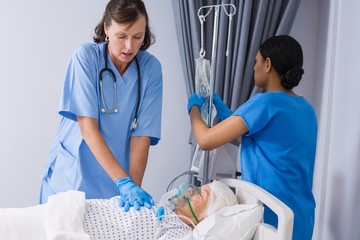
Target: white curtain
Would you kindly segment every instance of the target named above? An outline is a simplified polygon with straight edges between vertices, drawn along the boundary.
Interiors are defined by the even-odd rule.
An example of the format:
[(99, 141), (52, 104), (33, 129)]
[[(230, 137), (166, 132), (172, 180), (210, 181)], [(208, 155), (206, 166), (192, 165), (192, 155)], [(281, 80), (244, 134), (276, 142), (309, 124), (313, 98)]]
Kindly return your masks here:
[(317, 68), (318, 70), (316, 80), (317, 109), (319, 121), (319, 132), (314, 184), (314, 191), (317, 202), (317, 210), (314, 240), (347, 240), (360, 239), (360, 208), (358, 203), (360, 198), (360, 176), (359, 172), (360, 166), (360, 79), (359, 75), (360, 37), (360, 32), (354, 23), (359, 21), (360, 2), (355, 0), (341, 1), (336, 0), (320, 1), (320, 26), (324, 27), (319, 32)]

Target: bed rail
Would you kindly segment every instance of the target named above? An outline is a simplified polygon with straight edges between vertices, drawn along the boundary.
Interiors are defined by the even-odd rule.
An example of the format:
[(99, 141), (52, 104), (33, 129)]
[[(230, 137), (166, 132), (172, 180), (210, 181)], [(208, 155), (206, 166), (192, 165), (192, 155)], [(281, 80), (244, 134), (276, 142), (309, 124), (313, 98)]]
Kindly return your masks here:
[(271, 226), (266, 224), (262, 224), (258, 226), (257, 230), (253, 239), (256, 240), (260, 240), (264, 239), (268, 240), (272, 239), (281, 240), (291, 240), (292, 238), (294, 216), (293, 212), (290, 208), (277, 198), (265, 190), (254, 184), (249, 182), (237, 179), (222, 179), (218, 180), (221, 181), (227, 185), (236, 189), (236, 194), (240, 203), (255, 203), (264, 204), (268, 206), (273, 212), (277, 214), (278, 218), (278, 225), (277, 229)]

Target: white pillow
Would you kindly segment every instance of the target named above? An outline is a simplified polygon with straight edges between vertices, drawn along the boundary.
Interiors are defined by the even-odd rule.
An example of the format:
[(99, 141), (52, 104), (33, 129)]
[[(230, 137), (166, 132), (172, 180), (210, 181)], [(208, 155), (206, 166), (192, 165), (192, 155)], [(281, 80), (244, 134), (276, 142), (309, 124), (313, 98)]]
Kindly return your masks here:
[(205, 239), (207, 240), (216, 239), (237, 240), (241, 239), (243, 240), (252, 239), (256, 229), (257, 224), (262, 220), (264, 211), (262, 206), (255, 204), (240, 204), (230, 207), (226, 207), (211, 215), (199, 223), (194, 229), (192, 233), (192, 239), (201, 240)]

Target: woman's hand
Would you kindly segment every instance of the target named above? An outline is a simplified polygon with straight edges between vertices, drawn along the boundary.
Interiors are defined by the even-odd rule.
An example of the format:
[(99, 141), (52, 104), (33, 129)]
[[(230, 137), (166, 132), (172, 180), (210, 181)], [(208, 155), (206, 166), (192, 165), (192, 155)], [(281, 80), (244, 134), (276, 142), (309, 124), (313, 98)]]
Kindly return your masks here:
[(197, 106), (199, 110), (200, 113), (201, 109), (201, 108), (204, 103), (206, 99), (205, 97), (200, 97), (195, 93), (194, 93), (189, 97), (188, 102), (188, 112), (189, 114), (193, 106)]
[(222, 121), (224, 120), (233, 114), (233, 113), (230, 109), (222, 100), (216, 93), (214, 93), (213, 98), (213, 102), (217, 111), (217, 113), (216, 117)]
[(133, 182), (133, 180), (129, 177), (125, 177), (127, 178), (119, 178), (115, 181), (120, 193), (119, 204), (120, 207), (124, 207), (123, 208), (126, 213), (130, 208), (130, 207), (134, 207), (138, 212), (140, 209), (140, 207), (144, 206), (149, 209), (155, 204), (151, 196), (145, 191)]

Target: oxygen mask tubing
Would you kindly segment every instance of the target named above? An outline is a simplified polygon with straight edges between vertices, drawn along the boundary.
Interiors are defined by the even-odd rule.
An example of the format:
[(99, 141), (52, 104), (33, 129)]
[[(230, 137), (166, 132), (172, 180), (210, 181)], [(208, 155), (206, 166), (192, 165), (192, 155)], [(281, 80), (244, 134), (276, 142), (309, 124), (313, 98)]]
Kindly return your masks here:
[(157, 213), (157, 218), (161, 220), (161, 219), (164, 214), (164, 209), (162, 206), (166, 206), (172, 209), (173, 210), (177, 209), (182, 208), (187, 205), (189, 206), (190, 210), (191, 213), (195, 220), (199, 223), (199, 221), (194, 212), (191, 203), (192, 197), (201, 193), (201, 189), (200, 188), (188, 183), (185, 183), (180, 185), (175, 189), (172, 190), (168, 193), (171, 195), (167, 195), (166, 199), (162, 198), (160, 201), (160, 208)]

